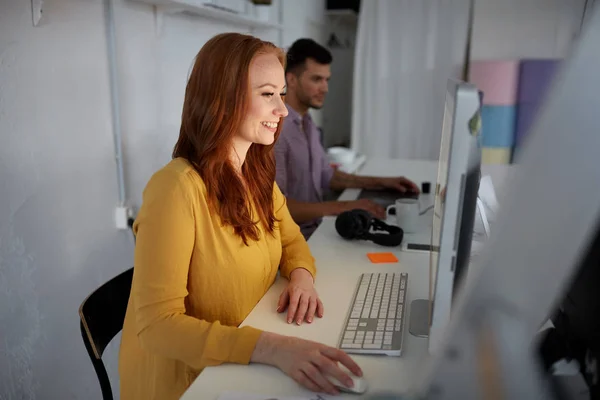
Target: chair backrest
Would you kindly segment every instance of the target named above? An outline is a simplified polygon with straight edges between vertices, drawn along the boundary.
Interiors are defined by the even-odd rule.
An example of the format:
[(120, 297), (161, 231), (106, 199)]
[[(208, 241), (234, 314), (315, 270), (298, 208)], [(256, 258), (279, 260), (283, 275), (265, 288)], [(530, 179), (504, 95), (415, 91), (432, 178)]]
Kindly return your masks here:
[(91, 345), (95, 358), (100, 359), (107, 345), (122, 329), (131, 289), (133, 274), (133, 268), (130, 268), (110, 280), (98, 288), (84, 300), (80, 307), (79, 312), (83, 329)]

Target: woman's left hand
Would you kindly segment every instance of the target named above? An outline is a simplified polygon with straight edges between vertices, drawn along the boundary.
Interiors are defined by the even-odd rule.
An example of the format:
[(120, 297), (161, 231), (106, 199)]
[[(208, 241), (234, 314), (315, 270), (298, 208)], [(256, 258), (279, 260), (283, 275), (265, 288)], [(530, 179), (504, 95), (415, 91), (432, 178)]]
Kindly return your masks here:
[(320, 319), (323, 315), (323, 305), (315, 289), (312, 275), (306, 269), (298, 268), (291, 272), (289, 283), (280, 296), (277, 309), (279, 313), (283, 312), (287, 309), (287, 323), (294, 321), (299, 325), (305, 320), (310, 324), (313, 320), (315, 313)]

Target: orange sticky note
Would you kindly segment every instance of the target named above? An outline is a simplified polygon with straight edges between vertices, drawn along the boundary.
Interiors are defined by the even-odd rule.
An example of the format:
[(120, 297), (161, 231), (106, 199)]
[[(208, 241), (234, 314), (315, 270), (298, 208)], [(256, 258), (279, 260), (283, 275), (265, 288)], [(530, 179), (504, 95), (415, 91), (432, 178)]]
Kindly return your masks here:
[(398, 260), (396, 256), (392, 253), (387, 252), (389, 253), (367, 253), (368, 258), (369, 258), (372, 263), (393, 263), (398, 262)]

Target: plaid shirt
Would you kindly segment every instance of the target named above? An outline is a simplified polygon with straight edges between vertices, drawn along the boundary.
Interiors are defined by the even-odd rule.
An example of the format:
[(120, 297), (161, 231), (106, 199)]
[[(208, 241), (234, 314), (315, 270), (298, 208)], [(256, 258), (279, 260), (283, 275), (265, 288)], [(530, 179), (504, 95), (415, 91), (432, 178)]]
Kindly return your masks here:
[[(309, 113), (302, 116), (290, 106), (286, 105), (289, 112), (288, 116), (284, 119), (281, 133), (275, 146), (276, 170), (276, 182), (285, 196), (299, 202), (323, 202), (323, 191), (329, 189), (330, 182), (333, 176), (334, 170), (329, 164), (325, 151), (320, 142), (319, 131)], [(298, 225), (307, 240), (321, 222), (321, 218)]]

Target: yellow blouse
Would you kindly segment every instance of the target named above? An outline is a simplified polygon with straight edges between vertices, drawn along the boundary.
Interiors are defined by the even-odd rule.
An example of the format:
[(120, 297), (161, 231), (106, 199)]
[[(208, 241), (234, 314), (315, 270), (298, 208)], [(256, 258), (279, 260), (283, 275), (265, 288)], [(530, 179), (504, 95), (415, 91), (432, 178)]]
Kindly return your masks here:
[(231, 226), (223, 226), (219, 217), (207, 206), (206, 189), (200, 176), (185, 159), (176, 158), (153, 175), (144, 191), (143, 202), (134, 225), (136, 241), (133, 283), (123, 329), (119, 360), (121, 400), (178, 399), (204, 367), (228, 363), (248, 364), (261, 330), (251, 327), (238, 327), (274, 282), (278, 269), (286, 279), (295, 268), (305, 268), (315, 277), (316, 271), (313, 257), (299, 228), (290, 215), (284, 197), (275, 183), (273, 194), (273, 204), (277, 221), (274, 235), (264, 231), (261, 224), (261, 240), (244, 245)]

